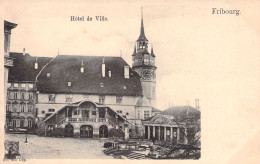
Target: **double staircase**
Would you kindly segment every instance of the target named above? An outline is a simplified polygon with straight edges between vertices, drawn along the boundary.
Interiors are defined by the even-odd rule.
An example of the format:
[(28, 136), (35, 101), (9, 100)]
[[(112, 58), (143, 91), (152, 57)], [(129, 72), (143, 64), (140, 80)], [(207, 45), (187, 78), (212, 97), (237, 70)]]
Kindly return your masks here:
[(57, 126), (57, 128), (59, 128), (65, 123), (78, 123), (87, 122), (85, 123), (89, 122), (93, 123), (93, 122), (97, 123), (101, 123), (105, 122), (112, 126), (115, 129), (121, 134), (124, 135), (124, 130), (119, 127), (115, 122), (116, 121), (110, 118), (96, 118), (98, 119), (94, 118), (72, 118), (68, 117), (70, 118), (66, 118), (62, 120), (56, 124)]

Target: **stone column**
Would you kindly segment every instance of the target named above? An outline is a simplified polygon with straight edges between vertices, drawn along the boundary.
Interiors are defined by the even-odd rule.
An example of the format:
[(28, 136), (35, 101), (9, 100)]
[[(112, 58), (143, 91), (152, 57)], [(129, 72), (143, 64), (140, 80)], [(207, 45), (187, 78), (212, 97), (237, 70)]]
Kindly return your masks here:
[(180, 141), (180, 129), (181, 128), (177, 127), (177, 145)]
[(115, 115), (116, 119), (116, 129), (118, 129), (118, 115), (117, 114)]
[(155, 126), (153, 124), (153, 138), (155, 138)]
[(148, 139), (150, 139), (150, 126), (148, 124), (147, 128), (148, 126)]
[(158, 126), (158, 140), (160, 140), (160, 126)]
[(99, 112), (97, 107), (96, 110), (96, 122), (99, 122)]
[(184, 139), (184, 143), (187, 144), (188, 144), (187, 132), (187, 128), (185, 128), (184, 131), (185, 134)]
[(108, 121), (108, 117), (107, 108), (105, 108), (105, 117), (107, 123)]
[(166, 132), (166, 127), (164, 125), (164, 139), (166, 142), (166, 136), (167, 132), (166, 134), (167, 130)]
[(171, 126), (170, 128), (170, 138), (172, 141), (173, 137), (173, 130)]

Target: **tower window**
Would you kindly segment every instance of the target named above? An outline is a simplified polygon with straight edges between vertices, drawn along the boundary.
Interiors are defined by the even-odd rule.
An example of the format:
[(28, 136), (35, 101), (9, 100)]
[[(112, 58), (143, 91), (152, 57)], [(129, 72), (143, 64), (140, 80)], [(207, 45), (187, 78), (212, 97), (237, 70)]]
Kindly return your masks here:
[(144, 111), (144, 119), (146, 119), (150, 117), (150, 111)]

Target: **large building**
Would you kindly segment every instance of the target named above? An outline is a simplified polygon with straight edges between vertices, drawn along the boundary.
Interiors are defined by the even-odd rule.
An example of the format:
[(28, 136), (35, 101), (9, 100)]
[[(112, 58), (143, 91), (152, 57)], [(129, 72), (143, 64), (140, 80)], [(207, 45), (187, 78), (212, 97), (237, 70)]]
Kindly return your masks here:
[[(148, 41), (145, 35), (144, 30), (143, 18), (142, 16), (140, 34), (136, 42), (134, 52), (132, 55), (133, 64), (132, 68), (120, 57), (94, 56), (59, 55), (54, 58), (34, 57), (24, 53), (12, 53), (11, 56), (15, 59), (14, 66), (10, 71), (8, 81), (8, 91), (7, 110), (10, 114), (9, 123), (8, 122), (9, 129), (14, 130), (26, 128), (27, 130), (31, 128), (45, 125), (44, 130), (45, 135), (50, 134), (46, 131), (51, 129), (50, 127), (60, 127), (65, 128), (68, 123), (74, 128), (76, 137), (81, 126), (92, 126), (93, 132), (99, 130), (97, 124), (108, 116), (103, 112), (108, 110), (113, 113), (115, 121), (117, 118), (125, 124), (127, 122), (131, 135), (140, 136), (144, 134), (141, 120), (146, 119), (159, 112), (155, 107), (156, 101), (156, 75), (155, 56), (152, 49), (148, 53)], [(110, 126), (111, 124), (119, 123), (119, 121), (113, 122), (111, 117), (108, 121), (108, 127), (125, 130), (125, 125)], [(58, 115), (63, 117), (55, 121), (63, 121), (63, 126), (58, 126), (59, 122), (53, 122), (53, 118)], [(80, 110), (82, 104), (92, 104), (82, 110)], [(69, 114), (59, 115), (59, 113), (64, 113), (68, 107)], [(96, 133), (92, 136), (99, 136)], [(72, 104), (78, 104), (78, 107)]]

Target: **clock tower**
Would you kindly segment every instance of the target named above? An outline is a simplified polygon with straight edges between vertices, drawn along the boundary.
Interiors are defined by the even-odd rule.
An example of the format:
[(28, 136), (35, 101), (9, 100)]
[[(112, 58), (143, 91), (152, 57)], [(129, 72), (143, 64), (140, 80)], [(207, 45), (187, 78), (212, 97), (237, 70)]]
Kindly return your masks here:
[(151, 45), (151, 50), (149, 54), (148, 50), (148, 46), (149, 42), (145, 35), (143, 21), (143, 14), (141, 9), (141, 26), (140, 35), (136, 42), (132, 56), (132, 67), (141, 77), (141, 83), (144, 96), (149, 100), (150, 104), (154, 107), (156, 106), (156, 71), (157, 67), (155, 65), (155, 56), (153, 52), (153, 48)]

